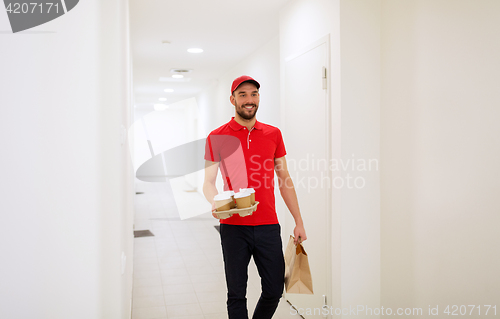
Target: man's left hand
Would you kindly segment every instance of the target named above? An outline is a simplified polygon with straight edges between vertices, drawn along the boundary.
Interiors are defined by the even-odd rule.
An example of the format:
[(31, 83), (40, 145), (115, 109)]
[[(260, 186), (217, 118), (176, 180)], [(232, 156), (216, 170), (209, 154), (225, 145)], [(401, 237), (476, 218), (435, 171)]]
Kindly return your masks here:
[(295, 236), (294, 243), (296, 245), (306, 240), (307, 238), (304, 227), (301, 225), (297, 225), (294, 230), (294, 238)]

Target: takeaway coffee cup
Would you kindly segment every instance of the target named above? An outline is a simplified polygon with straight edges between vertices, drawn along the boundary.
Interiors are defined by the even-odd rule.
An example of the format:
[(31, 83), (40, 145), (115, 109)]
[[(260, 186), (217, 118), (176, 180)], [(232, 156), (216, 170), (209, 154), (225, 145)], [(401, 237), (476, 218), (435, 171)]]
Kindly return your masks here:
[(255, 192), (254, 188), (240, 188), (240, 192), (249, 192), (251, 195), (251, 204), (252, 206), (255, 205)]
[(234, 195), (235, 194), (234, 191), (230, 191), (232, 190), (228, 191), (224, 191), (223, 193), (225, 194), (229, 194), (231, 197), (230, 209), (231, 209), (235, 208), (236, 204), (235, 206)]
[(244, 208), (248, 208), (252, 206), (251, 201), (251, 193), (246, 191), (242, 192), (240, 192), (235, 194), (234, 196), (236, 203), (238, 209)]
[(234, 203), (230, 194), (228, 193), (222, 193), (215, 196), (214, 199), (216, 210), (216, 211), (220, 212), (221, 211), (226, 211), (231, 209), (231, 205), (232, 201)]

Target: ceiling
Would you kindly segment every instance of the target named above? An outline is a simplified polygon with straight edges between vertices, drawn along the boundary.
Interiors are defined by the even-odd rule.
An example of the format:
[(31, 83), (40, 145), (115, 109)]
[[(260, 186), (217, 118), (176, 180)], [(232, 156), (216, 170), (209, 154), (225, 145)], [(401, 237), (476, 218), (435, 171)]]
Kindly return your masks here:
[[(130, 0), (130, 27), (133, 68), (134, 102), (136, 109), (153, 110), (153, 104), (158, 103), (170, 104), (194, 96), (227, 71), (279, 33), (279, 10), (288, 0), (255, 0), (251, 1), (233, 0)], [(194, 70), (185, 76), (189, 81), (172, 81), (170, 70), (174, 68), (190, 69)], [(203, 48), (203, 54), (188, 53), (187, 48)], [(160, 77), (170, 78), (170, 82), (159, 82)], [(168, 88), (174, 89), (173, 93), (163, 92)], [(168, 98), (166, 102), (159, 102), (160, 97)], [(168, 40), (170, 44), (161, 43)]]

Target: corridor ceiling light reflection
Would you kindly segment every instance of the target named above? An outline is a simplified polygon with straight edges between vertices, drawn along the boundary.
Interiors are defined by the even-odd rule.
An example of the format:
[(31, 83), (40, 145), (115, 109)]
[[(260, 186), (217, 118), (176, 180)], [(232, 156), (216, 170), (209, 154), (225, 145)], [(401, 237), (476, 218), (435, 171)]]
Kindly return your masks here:
[(176, 74), (172, 75), (172, 79), (173, 78), (179, 79), (184, 77), (184, 76), (179, 74)]
[(203, 49), (197, 48), (191, 48), (187, 50), (189, 53), (202, 53), (203, 51)]

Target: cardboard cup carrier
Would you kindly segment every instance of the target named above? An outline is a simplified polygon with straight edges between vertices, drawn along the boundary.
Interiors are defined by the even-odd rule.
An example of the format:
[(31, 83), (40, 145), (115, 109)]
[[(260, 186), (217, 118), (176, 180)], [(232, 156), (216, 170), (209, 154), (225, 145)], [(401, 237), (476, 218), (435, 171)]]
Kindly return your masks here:
[(214, 198), (216, 208), (216, 212), (214, 212), (218, 219), (223, 219), (231, 217), (233, 214), (237, 214), (241, 217), (252, 215), (253, 212), (256, 211), (259, 202), (252, 201), (252, 195), (254, 195), (255, 191), (245, 190), (238, 193), (234, 193), (233, 191), (227, 191), (217, 195)]

